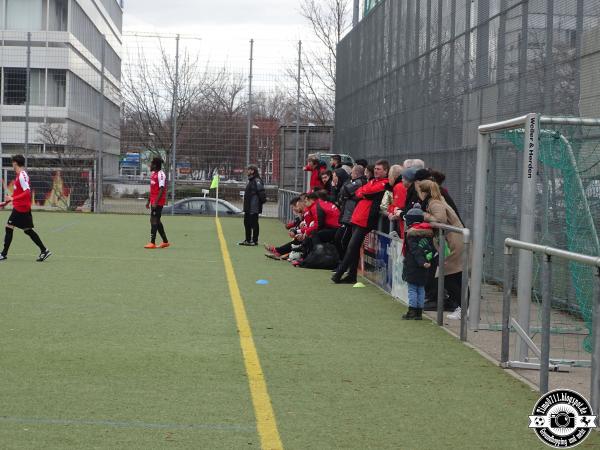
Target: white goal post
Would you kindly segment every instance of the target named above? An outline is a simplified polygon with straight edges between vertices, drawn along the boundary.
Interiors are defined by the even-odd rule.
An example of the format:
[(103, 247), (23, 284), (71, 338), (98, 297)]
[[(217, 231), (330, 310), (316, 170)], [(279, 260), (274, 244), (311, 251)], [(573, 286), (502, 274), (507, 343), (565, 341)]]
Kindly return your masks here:
[[(540, 125), (563, 125), (600, 126), (600, 119), (588, 118), (543, 116), (537, 113), (530, 113), (512, 119), (478, 126), (476, 166), (476, 177), (474, 197), (473, 252), (472, 256), (471, 289), (469, 312), (469, 329), (474, 330), (480, 329), (480, 309), (482, 286), (486, 225), (485, 221), (487, 173), (490, 149), (490, 134), (513, 129), (524, 129), (523, 155), (522, 166), (526, 169), (522, 171), (521, 194), (520, 225), (518, 240), (535, 244), (535, 221)], [(530, 311), (533, 271), (533, 254), (520, 249), (518, 258), (519, 270), (517, 282), (518, 312), (518, 322), (528, 335), (530, 330)], [(519, 338), (517, 350), (519, 360), (524, 361), (527, 357), (527, 345)]]

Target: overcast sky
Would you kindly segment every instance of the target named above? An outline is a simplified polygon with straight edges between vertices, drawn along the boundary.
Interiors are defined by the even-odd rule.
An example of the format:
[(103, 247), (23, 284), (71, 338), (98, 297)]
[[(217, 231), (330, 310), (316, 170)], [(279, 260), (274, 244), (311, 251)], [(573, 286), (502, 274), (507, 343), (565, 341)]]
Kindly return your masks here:
[[(255, 49), (255, 57), (264, 64), (268, 59), (273, 65), (281, 60), (282, 54), (292, 55), (300, 38), (309, 46), (311, 37), (305, 22), (299, 11), (300, 0), (168, 0), (125, 0), (124, 19), (124, 32), (136, 31), (166, 33), (178, 33), (200, 37), (202, 52), (214, 61), (219, 58), (227, 59), (231, 64), (245, 64), (248, 59), (248, 41), (252, 38), (256, 40)], [(129, 45), (126, 37), (125, 46)]]

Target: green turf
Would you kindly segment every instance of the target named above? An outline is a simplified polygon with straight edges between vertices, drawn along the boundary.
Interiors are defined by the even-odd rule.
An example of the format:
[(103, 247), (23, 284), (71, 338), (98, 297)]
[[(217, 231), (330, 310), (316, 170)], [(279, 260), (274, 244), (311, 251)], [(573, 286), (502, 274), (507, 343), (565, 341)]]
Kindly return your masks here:
[[(62, 214), (35, 214), (36, 227), (55, 255), (44, 264), (34, 263), (36, 248), (20, 232), (16, 235), (8, 262), (0, 264), (2, 285), (0, 331), (0, 447), (4, 449), (181, 448), (232, 449), (260, 447), (251, 400), (213, 219), (166, 217), (164, 223), (174, 246), (166, 250), (144, 251), (148, 230), (148, 217)], [(285, 449), (508, 448), (545, 448), (527, 427), (528, 417), (538, 395), (429, 322), (401, 322), (403, 307), (373, 287), (362, 289), (331, 285), (328, 272), (296, 269), (285, 263), (265, 259), (260, 248), (238, 247), (234, 243), (242, 237), (242, 222), (236, 218), (222, 220)], [(275, 242), (286, 237), (277, 221), (261, 220), (262, 236)], [(584, 442), (584, 449), (600, 444), (596, 435)], [(271, 281), (267, 286), (255, 285), (257, 278)], [(6, 221), (7, 212), (0, 213), (0, 221)]]

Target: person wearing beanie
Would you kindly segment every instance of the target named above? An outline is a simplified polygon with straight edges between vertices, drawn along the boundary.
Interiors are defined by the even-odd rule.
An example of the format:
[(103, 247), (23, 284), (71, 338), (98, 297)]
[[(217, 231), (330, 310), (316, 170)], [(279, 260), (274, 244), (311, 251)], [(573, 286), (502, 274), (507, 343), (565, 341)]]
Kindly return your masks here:
[(416, 174), (419, 169), (414, 167), (404, 168), (404, 170), (402, 173), (402, 183), (406, 190), (406, 196), (404, 205), (395, 214), (402, 220), (404, 219), (404, 215), (411, 209), (415, 203), (419, 203), (418, 195), (415, 184), (415, 178)]
[(425, 301), (425, 286), (428, 280), (428, 275), (434, 255), (433, 232), (432, 226), (425, 222), (424, 213), (419, 203), (415, 203), (411, 209), (405, 214), (406, 232), (403, 247), (404, 260), (402, 278), (408, 285), (409, 311), (401, 317), (406, 320), (421, 320)]

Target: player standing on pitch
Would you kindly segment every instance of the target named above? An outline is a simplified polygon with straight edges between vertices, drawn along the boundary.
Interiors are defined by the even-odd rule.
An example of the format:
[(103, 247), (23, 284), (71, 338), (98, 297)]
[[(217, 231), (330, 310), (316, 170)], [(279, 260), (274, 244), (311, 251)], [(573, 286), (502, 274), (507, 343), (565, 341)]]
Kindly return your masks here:
[(41, 252), (36, 261), (41, 262), (45, 261), (52, 253), (45, 247), (37, 233), (33, 230), (34, 226), (31, 211), (31, 204), (32, 200), (28, 174), (24, 171), (25, 159), (22, 155), (16, 155), (12, 157), (12, 166), (16, 173), (13, 195), (4, 197), (7, 203), (13, 202), (13, 209), (5, 228), (5, 237), (3, 250), (0, 254), (0, 262), (7, 260), (7, 255), (12, 241), (14, 229), (16, 227), (23, 230), (39, 248)]
[[(170, 246), (161, 220), (162, 210), (166, 202), (167, 195), (166, 176), (162, 168), (162, 159), (157, 157), (152, 160), (150, 167), (151, 171), (150, 184), (150, 195), (145, 208), (151, 208), (151, 216), (150, 220), (151, 228), (151, 242), (144, 247), (148, 249), (161, 248), (165, 248)], [(155, 245), (157, 230), (163, 241), (158, 247)]]

